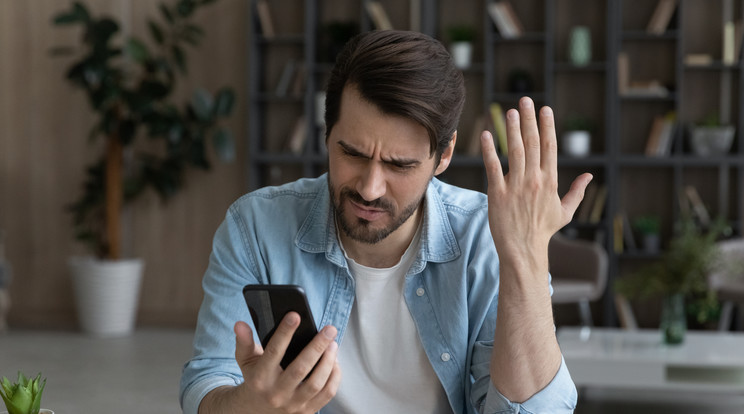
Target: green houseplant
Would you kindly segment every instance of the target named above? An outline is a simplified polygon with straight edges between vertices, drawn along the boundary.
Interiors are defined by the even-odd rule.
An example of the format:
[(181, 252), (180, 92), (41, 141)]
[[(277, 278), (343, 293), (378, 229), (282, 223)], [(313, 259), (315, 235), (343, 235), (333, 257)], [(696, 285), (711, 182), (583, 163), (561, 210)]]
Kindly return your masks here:
[(449, 25), (445, 30), (450, 43), (450, 52), (453, 58), (456, 67), (460, 69), (468, 69), (471, 64), (472, 58), (473, 42), (476, 37), (476, 30), (473, 25), (465, 23)]
[[(67, 47), (54, 49), (57, 54), (74, 54), (75, 58), (67, 71), (66, 78), (73, 86), (83, 91), (97, 118), (90, 132), (90, 140), (103, 141), (101, 158), (88, 167), (82, 194), (69, 208), (72, 214), (77, 238), (89, 246), (99, 260), (74, 258), (71, 262), (80, 319), (85, 330), (95, 331), (99, 328), (125, 333), (131, 329), (143, 265), (139, 259), (124, 261), (121, 257), (121, 211), (123, 206), (152, 188), (164, 201), (176, 194), (183, 184), (185, 172), (191, 168), (207, 170), (210, 166), (207, 151), (210, 141), (220, 159), (231, 160), (234, 156), (234, 145), (230, 130), (221, 123), (232, 111), (235, 95), (230, 87), (221, 88), (215, 95), (198, 88), (190, 100), (181, 105), (174, 103), (173, 95), (178, 77), (187, 73), (186, 48), (200, 44), (205, 31), (193, 21), (194, 13), (215, 0), (178, 0), (169, 4), (159, 3), (159, 19), (148, 19), (149, 42), (130, 35), (120, 40), (119, 31), (120, 25), (113, 17), (94, 17), (84, 4), (77, 2), (54, 18), (54, 25), (78, 26), (82, 31), (81, 51)], [(124, 286), (109, 286), (115, 292), (129, 292), (130, 299), (118, 301), (130, 304), (118, 328), (108, 321), (86, 319), (86, 315), (105, 315), (95, 303), (80, 305), (82, 295), (100, 303), (99, 293), (85, 294), (78, 279), (98, 278), (119, 272), (139, 274), (139, 277), (117, 276), (117, 280), (136, 280)]]
[(657, 215), (643, 215), (636, 217), (633, 221), (633, 228), (641, 237), (641, 242), (645, 252), (653, 254), (658, 253), (660, 246), (660, 234), (661, 220)]
[(699, 156), (718, 156), (728, 154), (733, 143), (735, 132), (735, 127), (730, 124), (723, 124), (718, 113), (714, 112), (705, 117), (699, 122), (690, 127), (689, 142), (693, 153)]
[(615, 291), (631, 299), (637, 299), (660, 296), (664, 299), (662, 313), (661, 328), (666, 343), (682, 343), (686, 329), (686, 315), (690, 309), (695, 311), (694, 317), (697, 322), (702, 323), (714, 316), (719, 305), (714, 291), (709, 287), (707, 276), (718, 264), (718, 251), (716, 244), (719, 237), (730, 230), (721, 219), (705, 230), (692, 218), (684, 217), (675, 224), (675, 233), (670, 242), (669, 248), (663, 253), (660, 259), (641, 268), (637, 272), (616, 280)]
[(591, 150), (591, 138), (594, 127), (594, 122), (589, 117), (578, 115), (571, 115), (564, 122), (564, 131), (561, 137), (561, 147), (564, 154), (574, 157), (584, 157), (590, 154)]
[(19, 372), (17, 381), (13, 384), (4, 376), (0, 385), (0, 394), (5, 404), (8, 414), (37, 414), (41, 412), (51, 413), (51, 411), (40, 409), (42, 394), (46, 384), (46, 378), (42, 382), (40, 373), (33, 379), (27, 378), (23, 373)]

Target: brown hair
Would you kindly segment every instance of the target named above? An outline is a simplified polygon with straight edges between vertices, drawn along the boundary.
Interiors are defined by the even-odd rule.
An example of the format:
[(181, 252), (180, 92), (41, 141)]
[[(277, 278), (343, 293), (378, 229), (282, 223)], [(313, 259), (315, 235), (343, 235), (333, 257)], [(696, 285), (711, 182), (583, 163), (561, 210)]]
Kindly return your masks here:
[(353, 85), (364, 99), (376, 106), (384, 113), (398, 115), (415, 121), (426, 129), (430, 138), (430, 154), (436, 154), (438, 164), (441, 154), (449, 144), (456, 129), (465, 99), (465, 88), (462, 74), (454, 65), (448, 52), (440, 42), (424, 34), (417, 32), (386, 30), (367, 32), (359, 35), (350, 40), (338, 56), (326, 88), (326, 107), (325, 118), (327, 139), (340, 114), (341, 96), (346, 85)]

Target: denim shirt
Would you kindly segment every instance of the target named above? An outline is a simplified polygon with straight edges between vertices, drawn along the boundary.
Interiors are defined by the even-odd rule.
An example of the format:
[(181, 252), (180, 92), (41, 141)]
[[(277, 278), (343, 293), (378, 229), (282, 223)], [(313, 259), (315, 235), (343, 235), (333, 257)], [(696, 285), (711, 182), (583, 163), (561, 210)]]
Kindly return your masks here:
[[(214, 238), (210, 261), (203, 280), (204, 298), (199, 314), (195, 336), (193, 357), (184, 367), (181, 380), (180, 399), (184, 413), (196, 414), (201, 400), (210, 390), (223, 385), (236, 385), (242, 383), (242, 374), (235, 360), (235, 341), (233, 326), (239, 319), (253, 325), (241, 292), (245, 284), (297, 284), (304, 288), (318, 328), (331, 324), (338, 329), (337, 341), (342, 344), (354, 298), (355, 285), (338, 242), (326, 175), (313, 179), (304, 179), (278, 187), (267, 187), (243, 196), (230, 207)], [(496, 320), (499, 283), (499, 262), (487, 221), (487, 201), (484, 194), (455, 187), (432, 179), (427, 189), (420, 250), (406, 276), (404, 295), (428, 358), (446, 393), (454, 413), (572, 413), (578, 396), (564, 361), (549, 385), (521, 404), (510, 402), (495, 389), (490, 380), (489, 368)]]

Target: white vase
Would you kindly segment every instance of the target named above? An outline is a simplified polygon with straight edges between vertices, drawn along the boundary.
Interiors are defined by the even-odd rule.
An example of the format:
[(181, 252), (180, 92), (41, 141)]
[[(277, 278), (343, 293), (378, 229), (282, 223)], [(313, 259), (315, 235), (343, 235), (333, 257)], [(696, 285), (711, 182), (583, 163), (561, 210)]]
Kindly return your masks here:
[(472, 59), (472, 51), (473, 47), (471, 42), (461, 41), (457, 42), (453, 42), (450, 47), (450, 52), (452, 56), (454, 63), (457, 68), (462, 70), (467, 69), (470, 67)]
[(563, 153), (569, 156), (576, 157), (584, 157), (590, 154), (591, 135), (588, 131), (578, 130), (573, 130), (571, 131), (566, 131), (562, 136), (561, 145)]
[(72, 275), (77, 307), (79, 323), (83, 331), (98, 336), (125, 336), (131, 333), (134, 329), (144, 262), (140, 259), (116, 260), (118, 261), (101, 260), (91, 257), (72, 257), (69, 262), (69, 267)]
[(733, 143), (735, 132), (734, 126), (721, 126), (719, 127), (695, 127), (691, 128), (690, 137), (690, 144), (694, 153), (699, 156), (714, 156), (728, 154)]

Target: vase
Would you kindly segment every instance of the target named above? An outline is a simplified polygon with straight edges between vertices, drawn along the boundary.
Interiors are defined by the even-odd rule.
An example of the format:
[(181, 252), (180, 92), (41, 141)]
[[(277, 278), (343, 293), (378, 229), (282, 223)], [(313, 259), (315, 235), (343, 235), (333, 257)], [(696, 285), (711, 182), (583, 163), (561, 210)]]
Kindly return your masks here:
[(585, 26), (576, 26), (571, 29), (569, 44), (569, 55), (571, 63), (576, 66), (585, 66), (590, 63), (592, 54), (591, 45), (591, 34), (589, 28)]
[(684, 295), (676, 293), (666, 295), (663, 299), (660, 327), (662, 335), (662, 339), (664, 344), (672, 345), (681, 344), (684, 340), (687, 328)]
[(584, 157), (590, 154), (591, 135), (588, 131), (578, 130), (574, 130), (572, 131), (567, 131), (563, 134), (561, 144), (563, 152), (567, 155), (573, 157)]
[(96, 336), (113, 337), (130, 335), (134, 329), (141, 282), (144, 268), (144, 263), (142, 259), (131, 259), (111, 261), (107, 260), (100, 260), (90, 257), (72, 257), (69, 262), (69, 266), (72, 276), (79, 322), (83, 331)]
[(471, 66), (472, 54), (473, 46), (471, 42), (463, 41), (459, 41), (457, 42), (453, 42), (450, 47), (450, 52), (452, 56), (455, 66), (459, 69), (463, 70), (467, 69)]

